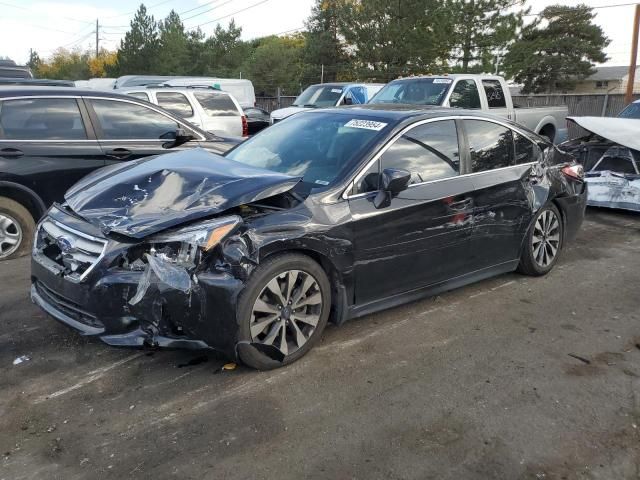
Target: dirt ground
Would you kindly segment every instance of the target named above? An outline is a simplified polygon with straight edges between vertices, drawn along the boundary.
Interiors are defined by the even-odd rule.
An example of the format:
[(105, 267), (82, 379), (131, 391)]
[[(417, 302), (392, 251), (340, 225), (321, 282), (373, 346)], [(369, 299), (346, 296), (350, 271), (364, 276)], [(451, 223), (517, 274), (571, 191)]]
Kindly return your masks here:
[[(244, 368), (220, 372), (224, 360), (212, 354), (174, 351), (151, 352), (116, 349), (80, 336), (37, 310), (28, 300), (29, 259), (0, 263), (0, 480), (112, 478), (249, 479), (640, 479), (640, 215), (591, 209), (577, 241), (566, 248), (558, 267), (544, 279), (505, 275), (436, 297), (328, 328), (321, 343), (297, 364), (265, 374)], [(13, 365), (21, 355), (29, 358)]]

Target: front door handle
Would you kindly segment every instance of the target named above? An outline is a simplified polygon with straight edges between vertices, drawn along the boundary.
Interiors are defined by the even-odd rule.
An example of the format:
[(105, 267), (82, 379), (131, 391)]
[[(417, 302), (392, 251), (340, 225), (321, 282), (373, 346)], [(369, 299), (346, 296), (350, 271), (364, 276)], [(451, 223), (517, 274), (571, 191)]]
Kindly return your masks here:
[(1, 157), (10, 158), (17, 158), (23, 156), (24, 154), (21, 150), (13, 148), (3, 148), (5, 149), (0, 149), (0, 155)]
[(111, 150), (107, 150), (105, 153), (106, 156), (113, 159), (123, 160), (128, 158), (132, 155), (131, 151), (125, 148), (116, 148)]

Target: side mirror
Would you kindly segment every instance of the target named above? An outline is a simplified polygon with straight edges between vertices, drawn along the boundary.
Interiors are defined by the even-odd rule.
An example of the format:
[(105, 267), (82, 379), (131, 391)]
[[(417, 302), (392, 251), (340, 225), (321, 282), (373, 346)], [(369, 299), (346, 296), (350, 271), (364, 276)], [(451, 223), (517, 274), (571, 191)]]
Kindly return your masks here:
[(182, 128), (178, 128), (175, 132), (175, 137), (170, 141), (163, 144), (163, 148), (173, 148), (181, 145), (188, 142), (194, 138), (194, 136)]
[(343, 99), (342, 104), (345, 105), (352, 105), (353, 103), (353, 99), (350, 97), (346, 97), (346, 95)]
[(380, 182), (380, 189), (374, 200), (374, 206), (377, 208), (383, 208), (389, 205), (392, 198), (408, 188), (411, 178), (411, 173), (408, 171), (403, 169), (387, 168), (381, 173)]

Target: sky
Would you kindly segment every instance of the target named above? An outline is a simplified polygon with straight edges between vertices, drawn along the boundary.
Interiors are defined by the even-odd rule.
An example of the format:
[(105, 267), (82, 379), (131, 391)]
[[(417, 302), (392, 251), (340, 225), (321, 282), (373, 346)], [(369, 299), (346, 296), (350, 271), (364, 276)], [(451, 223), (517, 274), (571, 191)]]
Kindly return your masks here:
[[(100, 47), (115, 50), (128, 27), (140, 1), (110, 0), (0, 0), (0, 57), (6, 56), (23, 65), (28, 59), (30, 49), (36, 50), (42, 58), (46, 58), (58, 47), (72, 48), (78, 47), (95, 49), (95, 23), (98, 18)], [(187, 28), (199, 26), (209, 36), (219, 22), (225, 27), (231, 18), (235, 19), (237, 25), (242, 27), (242, 35), (245, 40), (267, 35), (286, 33), (301, 29), (310, 12), (315, 0), (145, 0), (148, 12), (158, 19), (164, 18), (173, 8), (178, 12)], [(611, 8), (596, 9), (595, 21), (612, 41), (606, 50), (609, 58), (606, 65), (629, 65), (634, 5), (624, 5)], [(592, 7), (632, 3), (628, 0), (527, 0), (532, 13), (540, 12), (545, 6), (560, 3), (569, 7), (583, 2)]]

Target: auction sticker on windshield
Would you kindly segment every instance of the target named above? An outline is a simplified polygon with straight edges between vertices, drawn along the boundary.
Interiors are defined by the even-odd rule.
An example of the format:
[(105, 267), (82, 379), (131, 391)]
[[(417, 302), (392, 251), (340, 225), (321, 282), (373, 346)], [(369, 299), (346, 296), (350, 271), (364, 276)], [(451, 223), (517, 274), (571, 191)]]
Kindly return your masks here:
[(448, 84), (452, 82), (452, 80), (450, 79), (434, 79), (433, 82), (435, 84)]
[(386, 127), (387, 123), (380, 122), (374, 121), (353, 119), (345, 124), (345, 127), (358, 128), (379, 131)]

